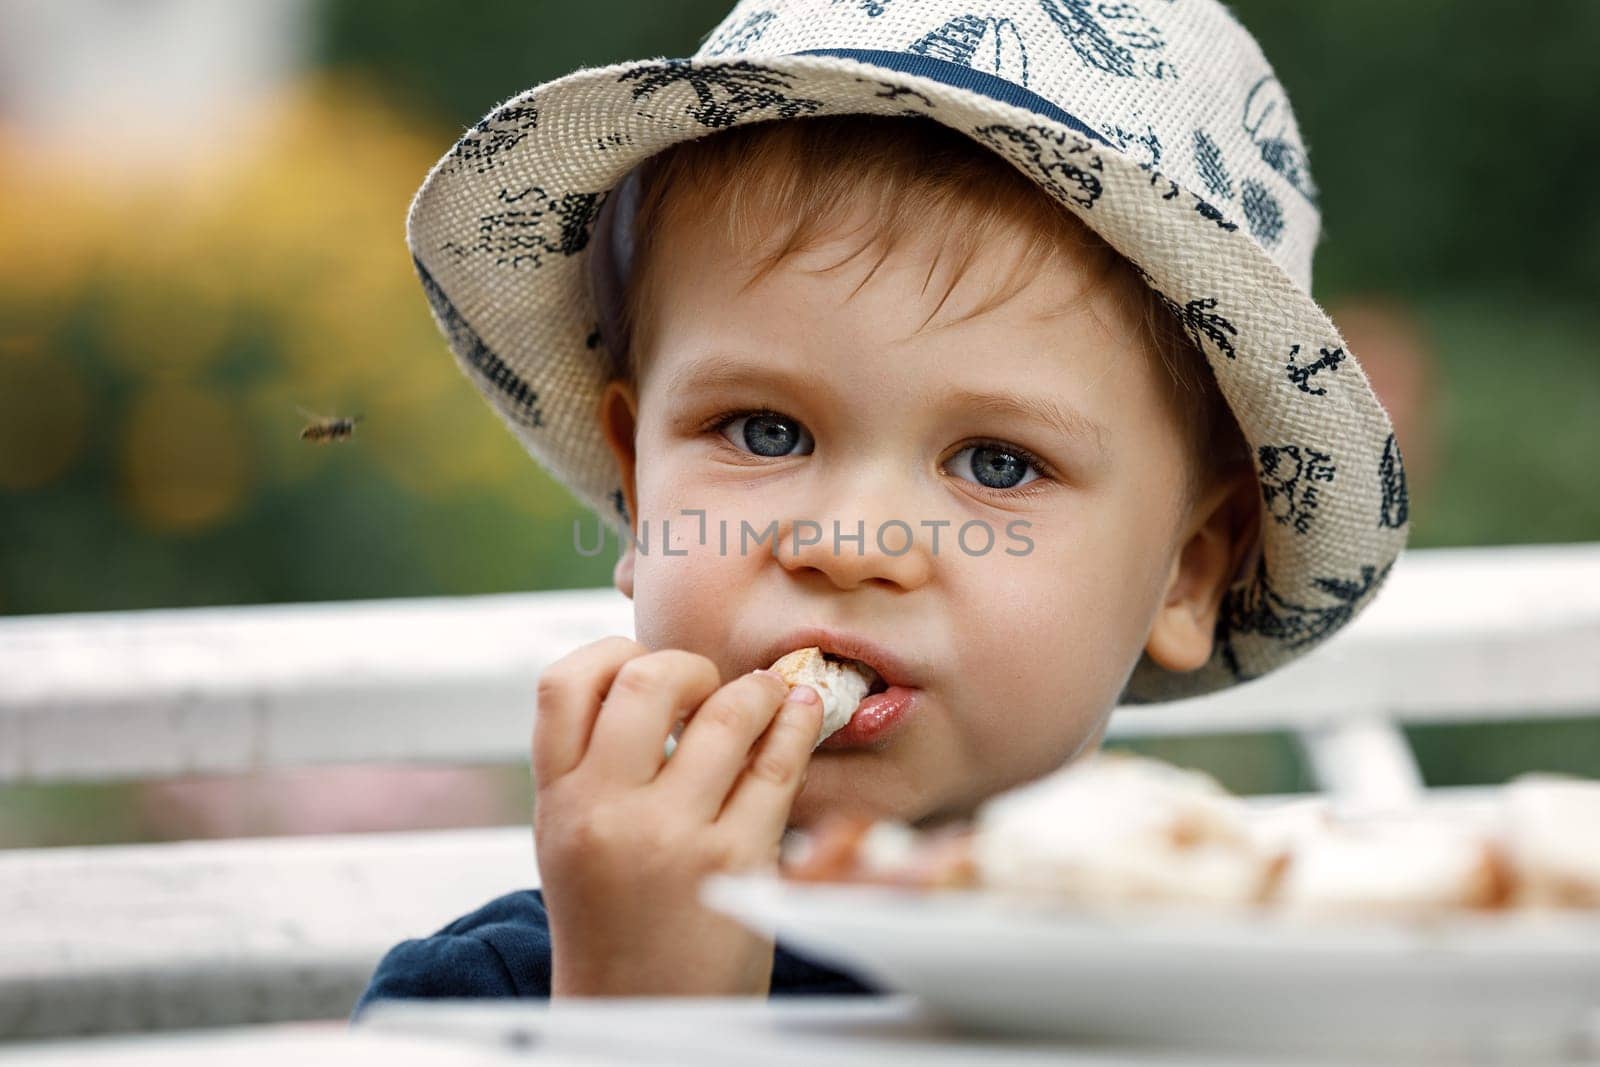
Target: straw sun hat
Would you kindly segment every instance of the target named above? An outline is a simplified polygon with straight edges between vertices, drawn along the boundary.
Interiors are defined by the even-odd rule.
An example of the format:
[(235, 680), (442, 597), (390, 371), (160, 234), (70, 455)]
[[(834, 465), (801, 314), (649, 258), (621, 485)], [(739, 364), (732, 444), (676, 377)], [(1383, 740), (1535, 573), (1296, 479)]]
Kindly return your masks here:
[(534, 457), (627, 538), (620, 478), (595, 416), (607, 369), (602, 338), (629, 254), (626, 191), (613, 195), (635, 165), (676, 143), (753, 121), (853, 113), (924, 116), (961, 131), (1011, 162), (1129, 259), (1202, 349), (1255, 457), (1263, 504), (1259, 544), (1226, 592), (1211, 660), (1195, 672), (1173, 673), (1142, 657), (1122, 697), (1143, 704), (1197, 695), (1249, 680), (1297, 658), (1349, 622), (1376, 594), (1408, 537), (1407, 499), (1402, 464), (1389, 419), (1333, 324), (1308, 293), (1320, 223), (1318, 195), (1286, 94), (1250, 34), (1216, 0), (743, 0), (688, 59), (656, 59), (576, 72), (519, 93), (472, 126), (431, 170), (409, 209), (408, 241), (433, 312), (462, 368)]

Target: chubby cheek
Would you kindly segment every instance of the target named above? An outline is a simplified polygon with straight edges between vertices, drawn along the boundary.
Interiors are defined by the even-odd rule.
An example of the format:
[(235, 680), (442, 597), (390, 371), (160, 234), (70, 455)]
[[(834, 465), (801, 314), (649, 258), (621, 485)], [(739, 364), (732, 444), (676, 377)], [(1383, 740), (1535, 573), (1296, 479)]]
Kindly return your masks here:
[[(651, 649), (687, 649), (712, 658), (726, 676), (732, 668), (729, 639), (733, 627), (740, 622), (733, 597), (743, 578), (736, 572), (742, 562), (735, 553), (719, 558), (714, 538), (708, 546), (698, 546), (694, 520), (692, 516), (686, 522), (688, 537), (681, 537), (674, 522), (672, 532), (673, 551), (685, 551), (685, 556), (666, 556), (660, 551), (658, 530), (653, 529), (649, 555), (640, 554), (635, 562), (634, 613), (637, 639)], [(708, 611), (707, 605), (720, 605)]]
[(1138, 641), (1131, 626), (1141, 608), (1127, 592), (1126, 576), (1113, 559), (1101, 556), (1098, 566), (1071, 563), (1096, 557), (1083, 545), (1051, 552), (1041, 537), (1032, 555), (1003, 565), (987, 566), (979, 559), (962, 569), (963, 594), (954, 602), (967, 604), (972, 623), (961, 645), (963, 688), (951, 709), (970, 761), (974, 789), (985, 793), (1008, 787), (1047, 772), (1072, 757), (1096, 731), (1117, 698), (1127, 663), (1137, 657)]
[[(752, 588), (753, 570), (761, 565), (759, 553), (740, 554), (735, 540), (724, 554), (720, 550), (716, 518), (706, 517), (704, 546), (700, 543), (702, 524), (697, 515), (684, 512), (705, 507), (707, 501), (671, 491), (671, 484), (648, 486), (642, 479), (639, 486), (641, 515), (648, 518), (648, 546), (644, 545), (645, 529), (638, 531), (634, 580), (634, 619), (637, 639), (651, 649), (684, 648), (712, 658), (727, 681), (740, 668), (732, 662), (736, 628), (747, 623), (741, 613), (739, 590)], [(670, 556), (663, 542), (664, 532), (669, 535)]]

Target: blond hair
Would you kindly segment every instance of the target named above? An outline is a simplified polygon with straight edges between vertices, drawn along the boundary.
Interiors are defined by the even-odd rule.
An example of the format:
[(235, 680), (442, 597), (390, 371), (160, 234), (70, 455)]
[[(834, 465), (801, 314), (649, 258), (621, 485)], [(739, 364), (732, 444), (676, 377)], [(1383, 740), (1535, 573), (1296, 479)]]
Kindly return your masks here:
[(952, 251), (957, 262), (931, 321), (982, 249), (995, 238), (1021, 231), (1028, 241), (998, 290), (960, 318), (970, 319), (1011, 299), (1029, 283), (1038, 262), (1071, 250), (1088, 271), (1089, 281), (1072, 302), (1085, 301), (1103, 286), (1116, 286), (1121, 307), (1137, 313), (1141, 344), (1163, 363), (1169, 378), (1168, 407), (1182, 429), (1190, 459), (1185, 481), (1186, 505), (1250, 461), (1250, 451), (1204, 357), (1168, 305), (1107, 242), (1005, 160), (959, 132), (924, 117), (845, 115), (754, 123), (675, 145), (649, 160), (641, 167), (632, 274), (619, 312), (623, 352), (612, 355), (611, 377), (634, 381), (650, 318), (650, 269), (655, 237), (668, 221), (712, 201), (734, 248), (771, 249), (758, 259), (751, 285), (791, 256), (814, 248), (864, 211), (870, 222), (862, 250), (877, 245), (878, 267), (899, 244), (933, 231), (944, 235), (939, 258)]

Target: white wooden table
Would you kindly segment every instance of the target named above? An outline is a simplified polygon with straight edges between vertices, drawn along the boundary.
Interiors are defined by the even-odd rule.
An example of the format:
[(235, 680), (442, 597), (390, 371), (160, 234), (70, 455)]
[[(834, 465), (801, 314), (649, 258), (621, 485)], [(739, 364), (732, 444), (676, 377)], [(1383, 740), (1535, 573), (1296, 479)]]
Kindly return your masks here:
[[(0, 1046), (0, 1063), (9, 1067), (225, 1067), (284, 1067), (291, 1064), (336, 1064), (346, 1067), (435, 1067), (446, 1064), (467, 1067), (493, 1067), (530, 1062), (527, 1055), (448, 1037), (433, 1037), (373, 1031), (351, 1032), (338, 1023), (292, 1023), (162, 1034), (100, 1037), (71, 1041), (32, 1042)], [(609, 1061), (581, 1055), (569, 1057), (541, 1055), (535, 1062), (553, 1067), (588, 1067)]]
[(713, 998), (592, 1001), (547, 1005), (483, 1002), (374, 1004), (357, 1029), (428, 1036), (450, 1033), (507, 1047), (603, 1057), (619, 1063), (691, 1063), (701, 1067), (744, 1065), (812, 1067), (817, 1063), (907, 1067), (946, 1064), (1176, 1065), (1191, 1067), (1298, 1062), (1292, 1057), (1120, 1046), (1088, 1046), (1068, 1041), (977, 1035), (956, 1030), (921, 1008), (913, 997), (894, 995), (878, 997), (813, 997), (758, 1001)]
[[(560, 1004), (505, 1002), (391, 1002), (372, 1005), (359, 1025), (301, 1023), (146, 1036), (0, 1046), (0, 1067), (119, 1067), (193, 1064), (208, 1067), (276, 1067), (297, 1062), (403, 1067), (412, 1063), (484, 1065), (531, 1063), (560, 1067), (603, 1064), (694, 1064), (698, 1067), (815, 1067), (819, 1063), (873, 1067), (933, 1067), (962, 1064), (1094, 1067), (1251, 1067), (1415, 1062), (1296, 1055), (1078, 1044), (1064, 1041), (981, 1036), (953, 1030), (905, 996), (792, 998), (770, 1001), (718, 999), (626, 999)], [(1579, 1059), (1566, 1062), (1600, 1066), (1600, 1058)]]

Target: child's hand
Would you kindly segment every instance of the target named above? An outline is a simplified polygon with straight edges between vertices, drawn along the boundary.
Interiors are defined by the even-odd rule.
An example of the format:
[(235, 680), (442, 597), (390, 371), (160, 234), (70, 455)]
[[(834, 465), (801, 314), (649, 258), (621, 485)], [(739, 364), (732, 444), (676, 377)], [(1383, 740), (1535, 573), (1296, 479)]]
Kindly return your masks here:
[[(707, 874), (776, 866), (782, 832), (820, 730), (822, 711), (814, 690), (802, 685), (787, 702), (788, 686), (775, 675), (759, 670), (723, 685), (716, 666), (704, 656), (680, 650), (650, 651), (635, 641), (613, 636), (584, 646), (550, 666), (540, 678), (532, 755), (536, 795), (534, 815), (536, 846), (552, 939), (552, 995), (767, 994), (774, 944), (698, 903), (699, 883)], [(688, 717), (688, 723), (670, 760), (664, 757), (664, 745), (677, 720)]]

